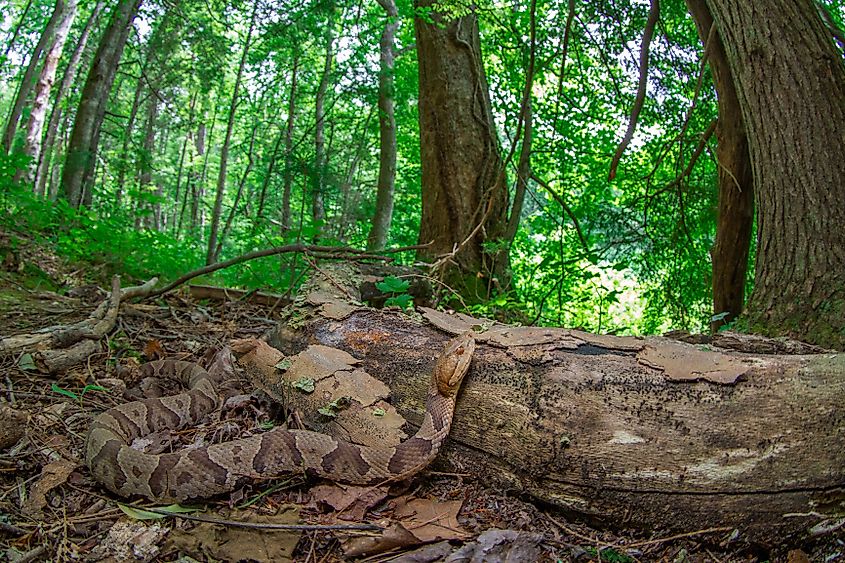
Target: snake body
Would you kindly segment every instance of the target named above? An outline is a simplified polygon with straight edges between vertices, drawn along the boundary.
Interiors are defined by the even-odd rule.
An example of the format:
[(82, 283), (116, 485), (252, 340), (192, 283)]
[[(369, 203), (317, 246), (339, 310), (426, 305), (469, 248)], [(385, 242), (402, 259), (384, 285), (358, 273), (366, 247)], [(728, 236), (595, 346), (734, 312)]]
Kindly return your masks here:
[(95, 418), (86, 439), (86, 462), (93, 477), (111, 491), (122, 496), (140, 495), (158, 501), (177, 501), (208, 497), (233, 490), (248, 479), (268, 479), (291, 473), (303, 473), (349, 484), (372, 485), (405, 479), (420, 471), (434, 459), (448, 435), (453, 417), (457, 392), (470, 364), (475, 348), (475, 340), (470, 332), (450, 341), (436, 363), (429, 388), (424, 419), (417, 433), (396, 446), (363, 446), (341, 441), (324, 434), (302, 430), (277, 429), (250, 437), (162, 454), (149, 454), (130, 447), (134, 439), (159, 431), (183, 428), (197, 423), (205, 416), (220, 406), (220, 399), (213, 381), (206, 371), (196, 364), (170, 360), (151, 362), (142, 366), (142, 372), (149, 376), (164, 376), (181, 381), (189, 390), (177, 395), (129, 402), (107, 410)]

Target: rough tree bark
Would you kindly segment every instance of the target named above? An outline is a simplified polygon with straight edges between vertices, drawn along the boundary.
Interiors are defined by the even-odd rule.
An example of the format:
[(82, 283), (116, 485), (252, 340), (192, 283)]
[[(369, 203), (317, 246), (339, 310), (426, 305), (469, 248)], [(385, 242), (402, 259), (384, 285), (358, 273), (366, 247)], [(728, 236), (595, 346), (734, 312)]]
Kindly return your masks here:
[(241, 82), (246, 63), (257, 15), (258, 3), (256, 2), (253, 8), (233, 90), (229, 111), (227, 129), (221, 149), (220, 162), (214, 206), (212, 214), (206, 260), (207, 265), (213, 264), (216, 259), (216, 252), (218, 241), (218, 233), (222, 211), (222, 204), (226, 186), (228, 159), (231, 139), (233, 131)]
[[(433, 0), (418, 0), (417, 9), (431, 12), (434, 23), (427, 23), (418, 17), (414, 19), (419, 63), (419, 112), (421, 156), (422, 212), (419, 240), (421, 244), (433, 243), (419, 252), (420, 259), (433, 260), (457, 251), (454, 257), (442, 264), (455, 264), (445, 271), (446, 282), (471, 301), (485, 300), (499, 285), (506, 286), (507, 250), (501, 243), (505, 232), (508, 194), (499, 146), (490, 106), (488, 86), (482, 62), (477, 17), (474, 12), (451, 21), (433, 7)], [(492, 248), (485, 249), (485, 243), (490, 243)]]
[(77, 0), (68, 0), (64, 8), (60, 22), (56, 28), (53, 41), (45, 57), (41, 72), (36, 85), (33, 103), (27, 123), (24, 141), (23, 153), (31, 157), (32, 161), (26, 169), (16, 172), (16, 180), (24, 179), (28, 181), (34, 180), (38, 162), (41, 155), (43, 130), (51, 93), (59, 61), (69, 32), (77, 13)]
[(794, 334), (809, 341), (840, 349), (845, 348), (845, 212), (845, 136), (845, 65), (812, 0), (767, 0), (759, 4), (731, 0), (706, 0), (723, 44), (738, 97), (748, 137), (758, 215), (758, 240), (755, 286), (743, 319), (752, 331), (768, 334)]
[[(617, 528), (637, 527), (658, 535), (716, 528), (721, 539), (737, 529), (742, 540), (773, 547), (795, 536), (836, 523), (845, 503), (845, 470), (840, 453), (845, 450), (845, 418), (840, 407), (845, 397), (845, 356), (827, 354), (792, 356), (740, 353), (729, 350), (702, 351), (699, 347), (659, 338), (642, 339), (594, 335), (565, 329), (496, 326), (477, 336), (479, 345), (459, 399), (450, 438), (436, 468), (470, 475), (472, 479), (516, 493), (525, 493), (574, 515)], [(431, 367), (447, 336), (429, 324), (391, 312), (342, 307), (329, 288), (308, 293), (310, 303), (325, 303), (325, 314), (296, 308), (297, 330), (282, 325), (270, 336), (270, 343), (290, 355), (309, 343), (341, 348), (364, 362), (360, 367), (390, 387), (393, 406), (414, 425), (421, 422)], [(425, 317), (454, 335), (469, 327), (468, 317), (444, 320), (445, 314), (426, 310)], [(343, 420), (326, 426), (314, 409), (302, 408), (303, 420), (329, 433), (350, 427)], [(322, 405), (337, 397), (319, 396)]]
[(713, 268), (713, 303), (714, 321), (710, 324), (713, 331), (735, 319), (742, 312), (744, 304), (746, 278), (753, 223), (754, 205), (753, 178), (744, 123), (736, 90), (721, 38), (716, 30), (712, 30), (713, 19), (704, 0), (686, 0), (687, 6), (696, 24), (707, 54), (718, 98), (719, 118), (716, 132), (719, 188), (719, 204), (716, 237), (711, 253)]
[(4, 131), (1, 145), (6, 153), (11, 151), (19, 122), (28, 98), (35, 84), (35, 78), (43, 53), (53, 41), (56, 28), (60, 24), (65, 7), (64, 0), (57, 0), (52, 13), (31, 55), (17, 91)]
[(53, 160), (54, 145), (63, 111), (62, 104), (66, 94), (70, 89), (76, 77), (79, 63), (86, 49), (91, 32), (105, 4), (104, 0), (100, 0), (95, 5), (79, 37), (75, 48), (65, 68), (60, 85), (55, 95), (38, 162), (35, 181), (35, 194), (43, 196), (47, 193), (47, 182), (51, 174), (51, 164)]
[(64, 196), (73, 207), (79, 207), (87, 196), (90, 200), (99, 138), (99, 132), (105, 113), (105, 107), (128, 36), (131, 24), (143, 0), (120, 0), (114, 9), (108, 26), (102, 36), (84, 87), (76, 114), (67, 152), (62, 177), (62, 188)]
[(386, 13), (386, 22), (379, 42), (380, 56), (380, 63), (378, 91), (379, 129), (380, 143), (379, 172), (377, 186), (376, 207), (366, 248), (371, 251), (381, 251), (386, 246), (392, 220), (394, 198), (397, 152), (396, 122), (394, 107), (394, 76), (395, 54), (395, 37), (401, 23), (396, 5), (394, 0), (377, 0)]

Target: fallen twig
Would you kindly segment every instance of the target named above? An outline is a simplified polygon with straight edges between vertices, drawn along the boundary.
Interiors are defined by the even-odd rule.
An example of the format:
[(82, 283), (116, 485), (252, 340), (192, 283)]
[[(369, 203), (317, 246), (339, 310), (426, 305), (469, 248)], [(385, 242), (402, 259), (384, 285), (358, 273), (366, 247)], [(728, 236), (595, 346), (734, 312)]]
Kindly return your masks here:
[(368, 523), (348, 524), (319, 525), (303, 524), (281, 524), (259, 523), (247, 522), (223, 519), (212, 518), (181, 513), (176, 513), (155, 508), (132, 506), (137, 510), (159, 514), (166, 516), (172, 516), (188, 520), (234, 527), (267, 530), (354, 530), (383, 531), (383, 528), (377, 525)]

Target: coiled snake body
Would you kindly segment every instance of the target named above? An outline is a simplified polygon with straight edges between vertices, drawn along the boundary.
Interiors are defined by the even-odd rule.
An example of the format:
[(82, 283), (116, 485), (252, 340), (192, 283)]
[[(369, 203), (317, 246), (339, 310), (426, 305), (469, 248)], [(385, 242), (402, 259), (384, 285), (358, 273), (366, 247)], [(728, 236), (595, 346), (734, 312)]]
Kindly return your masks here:
[(149, 454), (129, 447), (134, 439), (165, 429), (176, 429), (195, 424), (204, 416), (219, 407), (220, 399), (208, 373), (196, 364), (176, 361), (149, 362), (141, 368), (149, 375), (161, 375), (180, 380), (188, 387), (188, 391), (173, 396), (135, 401), (109, 409), (95, 418), (86, 439), (86, 462), (94, 478), (113, 492), (123, 496), (140, 495), (159, 501), (180, 501), (193, 498), (203, 498), (233, 490), (246, 479), (268, 479), (296, 471), (350, 484), (372, 485), (405, 479), (420, 471), (434, 459), (449, 433), (454, 411), (457, 392), (468, 370), (475, 348), (475, 340), (470, 332), (450, 341), (436, 363), (429, 388), (424, 419), (417, 433), (395, 447), (362, 446), (338, 440), (327, 435), (309, 431), (278, 429), (242, 439), (164, 454)]

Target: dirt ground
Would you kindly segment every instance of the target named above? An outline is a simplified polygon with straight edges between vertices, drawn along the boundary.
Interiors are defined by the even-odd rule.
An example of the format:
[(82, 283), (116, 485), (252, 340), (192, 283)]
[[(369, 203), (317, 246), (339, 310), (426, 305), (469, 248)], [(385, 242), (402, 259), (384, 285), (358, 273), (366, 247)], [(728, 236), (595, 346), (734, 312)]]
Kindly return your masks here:
[[(207, 503), (157, 508), (168, 514), (139, 511), (137, 507), (153, 507), (149, 502), (136, 502), (129, 506), (92, 480), (83, 462), (83, 443), (90, 422), (98, 412), (150, 390), (138, 390), (138, 365), (157, 357), (201, 361), (208, 351), (222, 348), (235, 339), (259, 337), (275, 325), (279, 311), (244, 301), (195, 301), (180, 293), (151, 302), (124, 305), (101, 350), (82, 364), (50, 375), (27, 352), (0, 355), (1, 404), (12, 408), (21, 418), (2, 421), (8, 431), (23, 430), (22, 436), (0, 452), (0, 559), (11, 561), (297, 561), (320, 562), (356, 560), (371, 561), (661, 561), (684, 562), (725, 561), (845, 561), (845, 535), (842, 530), (768, 553), (742, 542), (738, 533), (706, 530), (679, 536), (591, 528), (587, 524), (474, 480), (472, 476), (426, 471), (401, 490), (372, 491), (293, 478), (253, 484)], [(92, 279), (42, 252), (17, 251), (0, 272), (0, 339), (85, 319), (108, 293), (88, 282)], [(256, 395), (231, 416), (171, 439), (187, 443), (236, 435), (239, 427), (256, 427), (273, 419), (274, 407)]]

